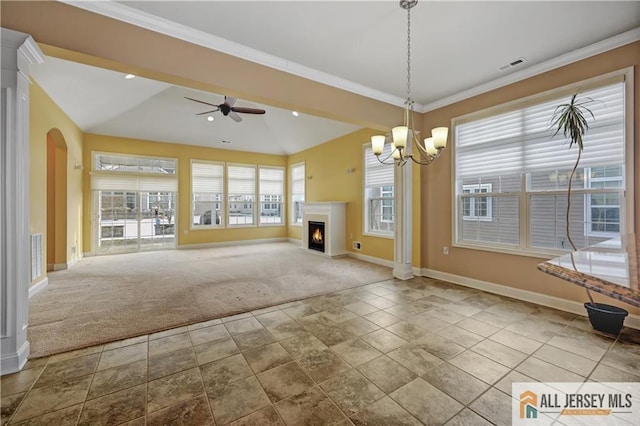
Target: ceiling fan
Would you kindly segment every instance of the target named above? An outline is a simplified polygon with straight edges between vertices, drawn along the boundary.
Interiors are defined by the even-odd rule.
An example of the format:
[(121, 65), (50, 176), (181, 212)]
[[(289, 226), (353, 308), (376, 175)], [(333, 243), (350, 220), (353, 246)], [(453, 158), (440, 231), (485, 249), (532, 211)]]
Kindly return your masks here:
[(225, 96), (225, 100), (224, 103), (217, 105), (207, 102), (195, 99), (188, 97), (184, 97), (187, 99), (196, 102), (215, 107), (215, 109), (208, 111), (202, 112), (195, 115), (203, 115), (208, 114), (219, 111), (225, 116), (231, 117), (234, 121), (239, 122), (243, 120), (238, 113), (253, 114), (265, 114), (265, 110), (261, 109), (254, 108), (238, 107), (234, 106), (237, 100), (236, 98), (230, 97)]

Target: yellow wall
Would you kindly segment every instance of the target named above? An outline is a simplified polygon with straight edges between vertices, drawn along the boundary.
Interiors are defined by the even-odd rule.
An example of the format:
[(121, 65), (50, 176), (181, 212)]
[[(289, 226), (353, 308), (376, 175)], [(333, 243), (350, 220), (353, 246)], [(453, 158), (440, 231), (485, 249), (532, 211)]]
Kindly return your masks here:
[[(393, 261), (393, 239), (363, 235), (363, 145), (370, 141), (371, 136), (380, 132), (369, 129), (364, 129), (289, 156), (288, 165), (305, 162), (306, 184), (305, 200), (309, 202), (334, 201), (347, 201), (346, 236), (347, 251), (357, 252), (352, 247), (352, 241), (361, 241), (362, 249), (357, 253)], [(301, 239), (301, 227), (289, 226), (289, 234), (291, 238)], [(351, 173), (346, 172), (353, 169)]]
[(56, 205), (62, 204), (66, 205), (66, 224), (67, 228), (66, 241), (56, 242), (56, 247), (66, 245), (66, 254), (63, 259), (57, 258), (55, 262), (72, 263), (81, 257), (82, 249), (82, 179), (81, 172), (74, 169), (74, 164), (82, 164), (82, 132), (70, 119), (48, 96), (37, 83), (33, 83), (30, 90), (30, 234), (41, 233), (45, 239), (42, 270), (46, 272), (47, 246), (46, 240), (47, 230), (47, 134), (52, 131), (62, 137), (67, 147), (66, 178), (66, 185), (67, 189), (66, 198), (63, 193), (56, 200)]
[(144, 156), (154, 156), (174, 158), (178, 159), (178, 177), (179, 181), (178, 196), (177, 237), (179, 246), (185, 245), (214, 243), (255, 239), (278, 238), (287, 237), (287, 226), (261, 226), (257, 227), (201, 230), (190, 230), (191, 211), (190, 196), (191, 191), (190, 180), (190, 163), (191, 159), (236, 163), (286, 167), (287, 161), (285, 156), (261, 154), (177, 144), (172, 144), (141, 140), (111, 137), (92, 134), (85, 134), (84, 155), (84, 162), (86, 166), (83, 174), (85, 180), (84, 203), (84, 225), (86, 230), (83, 241), (87, 252), (92, 251), (91, 234), (92, 218), (91, 214), (92, 204), (89, 176), (91, 165), (91, 155), (92, 151), (130, 154)]
[[(422, 267), (461, 276), (577, 301), (586, 301), (584, 289), (538, 271), (535, 266), (546, 259), (452, 247), (449, 255), (443, 255), (442, 246), (452, 246), (452, 212), (453, 182), (451, 149), (447, 149), (440, 160), (425, 170), (422, 177), (423, 198)], [(634, 127), (635, 131), (633, 138), (635, 149), (635, 212), (640, 211), (640, 200), (637, 194), (640, 189), (640, 148), (637, 143), (640, 122), (640, 42), (631, 44), (528, 79), (425, 114), (423, 118), (423, 128), (431, 128), (443, 122), (449, 123), (455, 117), (597, 76), (635, 65)], [(612, 298), (597, 297), (601, 302), (613, 304), (617, 303)], [(640, 232), (640, 216), (636, 215), (635, 231)], [(640, 311), (621, 304), (626, 310)]]

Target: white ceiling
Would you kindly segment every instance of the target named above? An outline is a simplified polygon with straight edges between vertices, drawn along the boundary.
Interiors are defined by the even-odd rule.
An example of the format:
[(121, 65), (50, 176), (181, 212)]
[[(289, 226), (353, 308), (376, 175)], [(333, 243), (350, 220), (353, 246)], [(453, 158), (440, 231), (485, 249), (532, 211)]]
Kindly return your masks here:
[[(270, 66), (397, 105), (406, 98), (406, 12), (394, 1), (96, 1), (70, 4)], [(424, 111), (509, 83), (640, 37), (640, 1), (584, 1), (496, 2), (422, 1), (411, 11), (412, 65), (412, 98), (419, 104), (416, 109)], [(239, 100), (237, 105), (267, 109), (265, 116), (242, 115), (244, 122), (238, 123), (217, 113), (213, 124), (194, 114), (207, 110), (183, 97), (188, 96), (216, 104), (222, 103), (223, 95), (200, 92), (138, 78), (125, 81), (120, 74), (51, 58), (34, 69), (35, 78), (68, 115), (86, 132), (277, 154), (290, 154), (356, 130), (355, 126), (315, 117), (302, 116), (296, 119), (289, 111)], [(503, 72), (497, 69), (521, 57), (527, 62)], [(233, 141), (231, 145), (219, 145), (222, 139)]]

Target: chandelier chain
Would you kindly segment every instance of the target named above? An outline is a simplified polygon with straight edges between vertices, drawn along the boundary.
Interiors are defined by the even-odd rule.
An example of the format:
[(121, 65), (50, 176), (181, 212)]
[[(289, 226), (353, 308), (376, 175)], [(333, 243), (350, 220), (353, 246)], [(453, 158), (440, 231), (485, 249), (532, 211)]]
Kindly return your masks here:
[(411, 25), (410, 12), (411, 8), (409, 7), (407, 10), (407, 103), (412, 103), (410, 98), (411, 94)]

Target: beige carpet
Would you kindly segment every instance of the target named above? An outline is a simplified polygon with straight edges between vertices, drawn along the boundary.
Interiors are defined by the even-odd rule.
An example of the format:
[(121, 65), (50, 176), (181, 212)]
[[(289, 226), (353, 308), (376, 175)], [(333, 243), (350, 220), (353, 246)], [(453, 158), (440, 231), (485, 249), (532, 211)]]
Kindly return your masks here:
[(50, 273), (48, 287), (30, 300), (28, 339), (31, 345), (31, 358), (39, 357), (216, 318), (317, 295), (380, 281), (391, 278), (391, 269), (350, 258), (333, 259), (310, 253), (291, 243), (282, 242), (219, 248), (161, 251), (85, 258), (68, 270)]

